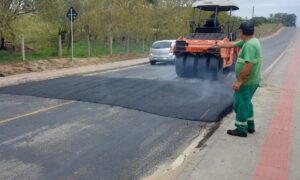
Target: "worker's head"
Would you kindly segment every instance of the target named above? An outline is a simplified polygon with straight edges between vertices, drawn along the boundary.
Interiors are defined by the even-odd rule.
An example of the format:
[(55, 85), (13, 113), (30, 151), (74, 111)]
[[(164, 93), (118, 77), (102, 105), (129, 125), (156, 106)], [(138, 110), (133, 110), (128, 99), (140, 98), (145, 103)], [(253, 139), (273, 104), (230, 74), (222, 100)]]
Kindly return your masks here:
[(240, 30), (240, 36), (242, 40), (246, 40), (253, 36), (255, 31), (255, 26), (253, 21), (247, 21), (243, 23), (242, 23), (239, 28)]

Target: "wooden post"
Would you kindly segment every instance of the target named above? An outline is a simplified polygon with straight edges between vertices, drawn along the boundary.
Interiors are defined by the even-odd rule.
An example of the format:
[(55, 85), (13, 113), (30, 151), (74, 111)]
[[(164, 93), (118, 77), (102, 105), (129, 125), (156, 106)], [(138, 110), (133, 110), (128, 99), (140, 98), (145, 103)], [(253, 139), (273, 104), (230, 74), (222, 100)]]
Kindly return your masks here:
[(87, 37), (88, 51), (88, 57), (92, 56), (91, 55), (91, 50), (90, 39), (90, 35), (89, 33)]
[(59, 47), (58, 52), (59, 57), (62, 57), (62, 38), (61, 33), (58, 37), (58, 43)]
[(25, 48), (25, 42), (23, 34), (21, 37), (21, 45), (22, 59), (24, 61), (26, 61)]
[(113, 36), (110, 36), (110, 55), (114, 54), (113, 53)]
[(145, 39), (143, 37), (142, 46), (142, 52), (145, 52)]
[(127, 40), (127, 44), (126, 48), (128, 49), (126, 49), (128, 54), (130, 51), (130, 38), (128, 36)]

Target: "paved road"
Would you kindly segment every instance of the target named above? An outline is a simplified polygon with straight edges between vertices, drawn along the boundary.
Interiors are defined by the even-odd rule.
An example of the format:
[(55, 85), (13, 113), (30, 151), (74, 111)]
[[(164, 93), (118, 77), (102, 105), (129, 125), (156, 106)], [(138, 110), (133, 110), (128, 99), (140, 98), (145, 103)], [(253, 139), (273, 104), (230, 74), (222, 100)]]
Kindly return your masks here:
[[(127, 91), (116, 95), (126, 100), (135, 99), (128, 104), (141, 101), (147, 109), (151, 106), (152, 110), (138, 109), (134, 106), (130, 108), (113, 106), (118, 100), (108, 93), (104, 94), (98, 101), (91, 104), (92, 100), (67, 98), (64, 101), (63, 97), (69, 97), (70, 92), (57, 93), (60, 87), (55, 84), (48, 84), (49, 81), (34, 83), (34, 93), (30, 94), (34, 96), (14, 95), (27, 89), (29, 84), (16, 87), (11, 92), (1, 93), (0, 99), (0, 179), (137, 179), (152, 172), (157, 165), (171, 160), (176, 157), (207, 124), (207, 122), (185, 120), (185, 116), (190, 119), (190, 114), (176, 115), (177, 110), (168, 111), (169, 105), (177, 103), (167, 101), (183, 98), (192, 99), (179, 84), (185, 84), (191, 86), (196, 85), (200, 88), (208, 88), (208, 93), (212, 88), (209, 82), (200, 80), (184, 80), (176, 77), (173, 65), (161, 65), (155, 66), (145, 65), (112, 72), (89, 74), (81, 76), (62, 78), (54, 81), (60, 84), (73, 85), (67, 89), (79, 95), (87, 90), (91, 96), (101, 94), (96, 88), (91, 91), (90, 87), (95, 86), (95, 81), (88, 81), (99, 79), (113, 79), (112, 84), (117, 84), (122, 80), (129, 80), (142, 83), (134, 83), (127, 87)], [(264, 52), (264, 69), (290, 44), (295, 33), (295, 29), (290, 28), (283, 31), (275, 38), (263, 42)], [(231, 94), (230, 90), (224, 90), (225, 87), (229, 87), (232, 80), (232, 74), (224, 77), (228, 81), (218, 84), (226, 94)], [(224, 100), (207, 93), (200, 108), (210, 103), (209, 99), (214, 98), (216, 103)], [(170, 87), (177, 85), (181, 88), (179, 92), (171, 88), (161, 85), (161, 82), (169, 83)], [(147, 93), (155, 94), (160, 92), (160, 96), (153, 96), (145, 101), (144, 97)], [(111, 91), (114, 86), (109, 83), (107, 92)], [(78, 80), (71, 83), (67, 78), (74, 78)], [(82, 88), (82, 79), (87, 81)], [(169, 97), (173, 93), (173, 99), (163, 99)], [(106, 103), (100, 100), (106, 99), (111, 101)], [(144, 82), (148, 86), (140, 86)], [(196, 92), (187, 88), (188, 92)], [(162, 101), (158, 101), (157, 97), (161, 97)], [(133, 94), (139, 94), (138, 99)], [(60, 100), (53, 97), (62, 97)], [(47, 92), (43, 96), (42, 92)], [(200, 96), (204, 94), (194, 94)], [(153, 90), (152, 85), (156, 86)]]

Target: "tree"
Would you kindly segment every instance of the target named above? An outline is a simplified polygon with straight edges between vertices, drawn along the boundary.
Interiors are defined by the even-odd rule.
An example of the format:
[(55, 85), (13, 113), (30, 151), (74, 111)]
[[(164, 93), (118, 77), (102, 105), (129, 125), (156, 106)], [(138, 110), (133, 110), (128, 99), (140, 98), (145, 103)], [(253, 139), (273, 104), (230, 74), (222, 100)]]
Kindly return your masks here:
[(35, 7), (36, 7), (35, 1), (31, 0), (1, 0), (0, 9), (0, 37), (1, 41), (0, 45), (0, 49), (5, 49), (5, 38), (8, 37), (14, 39), (15, 35), (14, 31), (13, 24), (16, 20), (24, 15), (35, 11)]
[(270, 17), (269, 21), (275, 23), (281, 23), (286, 26), (296, 26), (297, 18), (298, 17), (294, 14), (282, 13), (277, 13), (275, 14), (271, 17)]
[(259, 26), (263, 24), (268, 22), (268, 19), (264, 17), (253, 17), (252, 19), (255, 24), (255, 26)]
[(294, 14), (287, 14), (289, 15), (285, 16), (282, 23), (287, 26), (295, 27), (296, 25), (297, 20), (297, 16)]

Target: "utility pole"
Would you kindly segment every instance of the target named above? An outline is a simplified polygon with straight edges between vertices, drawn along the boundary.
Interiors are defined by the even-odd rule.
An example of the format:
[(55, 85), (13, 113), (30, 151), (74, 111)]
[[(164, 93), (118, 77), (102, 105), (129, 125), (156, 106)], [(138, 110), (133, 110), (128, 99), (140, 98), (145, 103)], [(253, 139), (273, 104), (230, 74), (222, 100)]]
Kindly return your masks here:
[(254, 18), (255, 12), (255, 0), (253, 0), (253, 5), (252, 14), (252, 18)]

